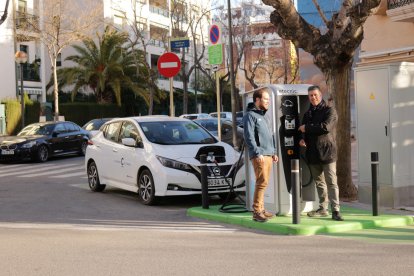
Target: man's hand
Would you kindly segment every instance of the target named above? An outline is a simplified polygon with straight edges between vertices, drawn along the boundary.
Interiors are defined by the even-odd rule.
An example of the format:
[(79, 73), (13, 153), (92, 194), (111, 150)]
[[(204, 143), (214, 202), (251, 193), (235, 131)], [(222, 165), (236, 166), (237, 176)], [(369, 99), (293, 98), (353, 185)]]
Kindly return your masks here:
[(259, 155), (255, 158), (257, 158), (258, 162), (263, 163), (264, 161), (264, 156), (263, 155)]
[(306, 147), (306, 143), (305, 143), (304, 139), (302, 139), (299, 141), (299, 145), (302, 147)]
[(305, 125), (301, 125), (298, 129), (300, 132), (305, 133), (306, 132)]
[(279, 160), (277, 155), (273, 155), (272, 158), (273, 162), (278, 162), (278, 160)]

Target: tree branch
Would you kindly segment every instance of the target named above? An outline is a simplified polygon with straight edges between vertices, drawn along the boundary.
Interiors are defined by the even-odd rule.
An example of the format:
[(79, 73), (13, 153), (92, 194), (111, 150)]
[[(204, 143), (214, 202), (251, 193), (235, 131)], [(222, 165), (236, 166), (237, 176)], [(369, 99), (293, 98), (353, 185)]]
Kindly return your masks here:
[(329, 23), (329, 21), (324, 14), (317, 0), (312, 0), (319, 14), (324, 22), (327, 27)]

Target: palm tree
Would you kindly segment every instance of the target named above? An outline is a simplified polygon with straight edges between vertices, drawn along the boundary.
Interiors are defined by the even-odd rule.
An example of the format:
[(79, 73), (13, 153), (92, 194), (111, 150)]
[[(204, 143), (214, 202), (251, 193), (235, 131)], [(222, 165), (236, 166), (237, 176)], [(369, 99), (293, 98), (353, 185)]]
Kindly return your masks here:
[[(121, 94), (124, 89), (130, 89), (137, 95), (143, 98), (148, 105), (148, 99), (147, 86), (148, 72), (143, 64), (144, 58), (142, 51), (124, 47), (127, 40), (127, 34), (116, 31), (107, 26), (102, 35), (97, 34), (98, 38), (96, 43), (92, 38), (87, 38), (82, 41), (84, 45), (76, 45), (72, 47), (78, 53), (70, 56), (65, 59), (74, 62), (77, 66), (59, 69), (58, 74), (60, 82), (62, 86), (73, 85), (72, 94), (72, 101), (80, 88), (85, 87), (92, 89), (99, 103), (105, 103), (116, 102), (120, 107), (121, 103)], [(138, 69), (135, 61), (137, 56), (142, 61)], [(136, 72), (140, 72), (139, 76)]]

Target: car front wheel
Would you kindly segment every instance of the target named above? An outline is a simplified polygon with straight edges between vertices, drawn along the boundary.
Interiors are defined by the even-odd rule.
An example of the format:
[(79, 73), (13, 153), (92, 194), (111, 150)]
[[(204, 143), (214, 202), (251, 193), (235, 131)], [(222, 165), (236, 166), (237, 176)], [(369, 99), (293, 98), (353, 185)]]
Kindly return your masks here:
[(37, 151), (36, 158), (38, 162), (46, 162), (48, 160), (49, 156), (49, 151), (46, 145), (40, 145)]
[(138, 194), (141, 201), (144, 205), (153, 205), (156, 203), (155, 190), (154, 181), (151, 173), (148, 169), (144, 169), (139, 176), (138, 181)]
[(100, 184), (99, 176), (97, 168), (96, 163), (92, 161), (92, 162), (89, 163), (87, 169), (87, 174), (89, 187), (92, 191), (96, 192), (100, 192), (104, 190), (106, 186), (107, 185)]

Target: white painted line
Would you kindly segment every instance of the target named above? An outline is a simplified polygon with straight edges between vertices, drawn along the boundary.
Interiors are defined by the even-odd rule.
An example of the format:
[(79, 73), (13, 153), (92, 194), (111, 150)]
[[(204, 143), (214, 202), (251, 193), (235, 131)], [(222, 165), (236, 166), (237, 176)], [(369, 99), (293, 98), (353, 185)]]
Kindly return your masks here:
[(177, 68), (178, 66), (178, 62), (162, 62), (160, 65), (161, 68)]
[(82, 172), (78, 172), (74, 173), (64, 174), (56, 176), (52, 176), (49, 178), (65, 178), (69, 177), (78, 176), (84, 175), (87, 173), (83, 171)]
[[(77, 167), (75, 168), (69, 168), (57, 170), (50, 171), (46, 172), (30, 174), (19, 176), (17, 177), (25, 178), (41, 176), (50, 175), (56, 174), (69, 171), (79, 170), (81, 168)], [(83, 168), (82, 169), (83, 171)]]
[(2, 177), (9, 176), (22, 175), (24, 174), (37, 172), (44, 171), (49, 171), (60, 168), (62, 166), (55, 165), (51, 165), (53, 166), (48, 166), (35, 168), (29, 169), (21, 168), (18, 170), (11, 172), (2, 173), (1, 176)]

